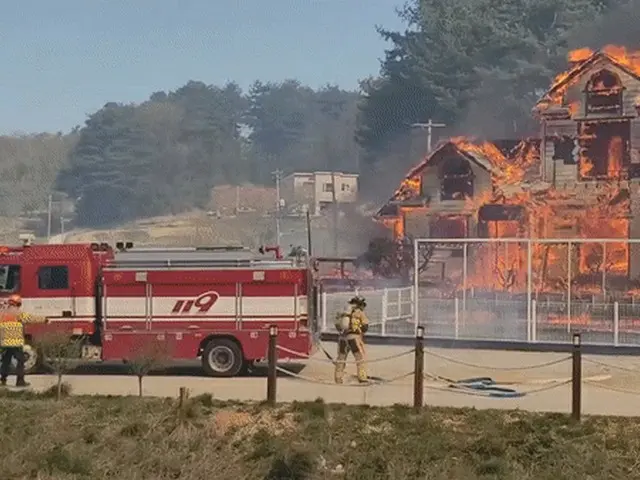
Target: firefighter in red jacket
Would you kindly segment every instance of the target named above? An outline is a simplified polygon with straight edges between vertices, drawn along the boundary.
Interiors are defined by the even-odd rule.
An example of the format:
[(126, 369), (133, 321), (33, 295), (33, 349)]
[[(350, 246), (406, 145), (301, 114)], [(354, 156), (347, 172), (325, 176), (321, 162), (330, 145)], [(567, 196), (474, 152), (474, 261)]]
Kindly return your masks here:
[(356, 360), (357, 374), (359, 383), (368, 383), (368, 378), (365, 363), (365, 348), (363, 340), (363, 336), (368, 330), (368, 320), (364, 312), (366, 306), (366, 302), (364, 298), (356, 296), (349, 301), (350, 309), (346, 312), (338, 314), (336, 318), (336, 327), (339, 331), (338, 346), (338, 353), (335, 365), (335, 382), (339, 384), (343, 383), (343, 379), (348, 353), (351, 352)]
[(0, 366), (0, 385), (5, 386), (8, 377), (12, 359), (16, 358), (16, 374), (17, 378), (16, 387), (27, 387), (29, 384), (25, 382), (24, 329), (24, 323), (48, 323), (47, 318), (27, 314), (21, 311), (22, 303), (22, 298), (18, 295), (11, 295), (7, 302), (7, 308), (0, 312), (0, 348), (2, 355)]

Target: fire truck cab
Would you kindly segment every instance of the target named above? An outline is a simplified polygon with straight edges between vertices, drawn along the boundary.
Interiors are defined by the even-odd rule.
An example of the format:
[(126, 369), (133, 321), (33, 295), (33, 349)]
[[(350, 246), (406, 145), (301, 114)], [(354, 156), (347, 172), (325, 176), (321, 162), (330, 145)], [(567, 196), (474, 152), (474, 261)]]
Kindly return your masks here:
[[(281, 259), (278, 250), (274, 259), (261, 255), (240, 247), (169, 248), (133, 248), (132, 244), (119, 242), (114, 249), (105, 243), (28, 245), (0, 248), (0, 298), (19, 293), (23, 298), (23, 309), (27, 312), (47, 317), (51, 322), (46, 325), (30, 324), (25, 327), (28, 357), (27, 370), (33, 370), (38, 366), (37, 341), (51, 331), (62, 331), (83, 343), (82, 355), (85, 359), (108, 361), (133, 361), (149, 344), (162, 345), (168, 359), (200, 359), (205, 372), (212, 376), (235, 376), (251, 364), (266, 359), (270, 325), (277, 325), (280, 345), (304, 355), (311, 354), (314, 333), (309, 320), (308, 305), (314, 305), (313, 281), (306, 258)], [(280, 354), (282, 360), (291, 355)]]

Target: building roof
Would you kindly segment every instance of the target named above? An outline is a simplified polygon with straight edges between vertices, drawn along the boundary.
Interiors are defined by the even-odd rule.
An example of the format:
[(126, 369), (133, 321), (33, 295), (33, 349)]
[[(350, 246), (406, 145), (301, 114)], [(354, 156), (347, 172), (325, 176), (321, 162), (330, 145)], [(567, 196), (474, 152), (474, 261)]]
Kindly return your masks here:
[(640, 76), (636, 72), (617, 60), (612, 56), (602, 51), (596, 51), (591, 56), (584, 60), (577, 63), (559, 80), (554, 83), (549, 90), (544, 93), (536, 104), (536, 106), (549, 100), (557, 91), (562, 89), (579, 77), (600, 60), (604, 60), (618, 68), (636, 79), (640, 80)]
[[(422, 173), (425, 169), (438, 159), (443, 153), (450, 152), (460, 155), (479, 166), (490, 173), (494, 170), (495, 167), (489, 158), (484, 155), (479, 151), (473, 151), (462, 148), (460, 145), (453, 141), (449, 140), (440, 144), (428, 155), (420, 162), (411, 169), (404, 178), (403, 183), (416, 177)], [(404, 196), (405, 192), (401, 186), (387, 202), (376, 212), (375, 217), (386, 217), (398, 215), (398, 206), (394, 203), (399, 201)], [(409, 198), (404, 198), (401, 200), (406, 201), (416, 200), (414, 195)]]
[[(449, 140), (438, 145), (434, 151), (409, 171), (405, 177), (401, 185), (391, 198), (376, 212), (375, 217), (396, 217), (399, 213), (398, 203), (417, 205), (421, 199), (411, 194), (407, 195), (407, 189), (403, 188), (407, 181), (418, 176), (442, 154), (448, 152), (453, 152), (465, 158), (479, 166), (490, 174), (497, 173), (496, 170), (505, 165), (499, 165), (483, 152), (482, 147), (469, 142), (464, 142)], [(520, 162), (523, 156), (534, 154), (535, 161), (528, 165), (529, 169), (525, 173), (523, 181), (528, 182), (533, 181), (538, 172), (541, 140), (537, 138), (530, 138), (526, 139), (502, 139), (486, 142), (488, 146), (496, 148), (504, 157), (506, 161)]]
[(315, 172), (294, 172), (287, 175), (283, 178), (298, 177), (313, 177), (319, 175), (333, 175), (337, 177), (348, 178), (358, 178), (360, 174), (356, 173), (347, 173), (335, 171), (336, 172), (326, 171), (317, 171)]

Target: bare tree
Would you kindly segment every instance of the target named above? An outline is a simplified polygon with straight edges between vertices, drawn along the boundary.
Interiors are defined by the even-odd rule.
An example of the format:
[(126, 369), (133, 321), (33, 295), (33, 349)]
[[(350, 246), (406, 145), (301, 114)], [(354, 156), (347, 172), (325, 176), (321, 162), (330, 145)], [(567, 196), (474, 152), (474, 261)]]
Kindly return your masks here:
[(138, 378), (138, 393), (141, 398), (143, 395), (143, 378), (153, 371), (160, 369), (166, 366), (170, 358), (169, 346), (166, 338), (145, 338), (139, 345), (133, 357), (127, 361), (131, 374)]
[(61, 400), (63, 385), (62, 379), (64, 374), (68, 373), (80, 356), (80, 351), (82, 343), (82, 338), (71, 338), (63, 332), (51, 332), (42, 337), (38, 342), (38, 347), (43, 357), (42, 361), (47, 366), (57, 375), (57, 392), (56, 396), (57, 400)]

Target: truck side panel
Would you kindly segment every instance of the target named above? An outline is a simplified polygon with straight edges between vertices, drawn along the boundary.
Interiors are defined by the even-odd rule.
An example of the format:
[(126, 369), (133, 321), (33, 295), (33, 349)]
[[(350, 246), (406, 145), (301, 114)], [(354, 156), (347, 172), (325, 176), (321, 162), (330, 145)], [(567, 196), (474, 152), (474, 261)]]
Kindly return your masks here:
[[(175, 359), (192, 359), (199, 355), (204, 343), (213, 336), (229, 336), (239, 342), (246, 360), (260, 360), (265, 358), (268, 341), (268, 327), (278, 324), (282, 346), (308, 355), (312, 338), (307, 329), (307, 278), (304, 271), (288, 271), (281, 275), (276, 272), (270, 272), (271, 281), (253, 280), (251, 273), (236, 272), (235, 279), (246, 279), (246, 282), (229, 282), (228, 277), (216, 272), (163, 271), (139, 275), (137, 283), (131, 272), (107, 272), (104, 278), (104, 303), (103, 360), (130, 358), (152, 344), (157, 348), (159, 344)], [(283, 358), (292, 356), (282, 353)]]
[[(151, 352), (160, 353), (168, 359), (193, 360), (206, 337), (202, 332), (117, 331), (112, 333), (105, 333), (103, 337), (103, 360), (134, 360), (139, 356), (143, 356)], [(245, 331), (226, 331), (215, 331), (214, 336), (226, 336), (237, 339), (246, 361), (266, 361), (269, 335), (267, 330), (253, 332)], [(278, 344), (303, 355), (309, 355), (310, 343), (309, 333), (300, 333), (280, 331), (278, 338)], [(278, 359), (283, 360), (301, 360), (299, 356), (278, 350)]]

